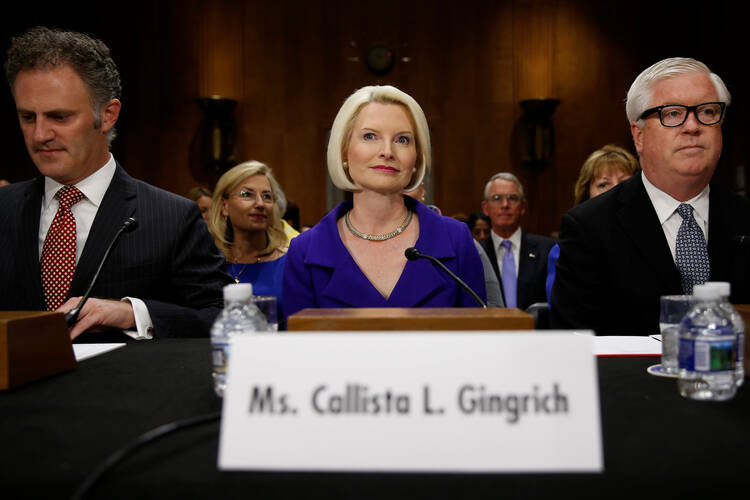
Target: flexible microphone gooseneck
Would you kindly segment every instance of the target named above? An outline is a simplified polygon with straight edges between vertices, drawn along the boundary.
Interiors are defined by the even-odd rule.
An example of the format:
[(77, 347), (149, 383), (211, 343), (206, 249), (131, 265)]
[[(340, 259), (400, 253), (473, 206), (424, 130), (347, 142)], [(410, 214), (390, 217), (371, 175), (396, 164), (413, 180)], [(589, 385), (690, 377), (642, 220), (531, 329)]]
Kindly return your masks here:
[(65, 315), (65, 320), (68, 327), (72, 327), (76, 322), (79, 314), (90, 294), (97, 280), (101, 270), (111, 250), (122, 233), (134, 230), (138, 224), (136, 219), (132, 217), (128, 217), (123, 223), (111, 241), (104, 254), (86, 292), (77, 306)]
[(424, 258), (429, 260), (443, 270), (447, 274), (460, 286), (470, 294), (470, 295), (479, 306), (483, 308), (487, 308), (487, 306), (475, 292), (462, 280), (435, 257), (421, 253), (416, 247), (410, 247), (405, 250), (405, 257), (409, 260), (415, 260), (419, 258)]

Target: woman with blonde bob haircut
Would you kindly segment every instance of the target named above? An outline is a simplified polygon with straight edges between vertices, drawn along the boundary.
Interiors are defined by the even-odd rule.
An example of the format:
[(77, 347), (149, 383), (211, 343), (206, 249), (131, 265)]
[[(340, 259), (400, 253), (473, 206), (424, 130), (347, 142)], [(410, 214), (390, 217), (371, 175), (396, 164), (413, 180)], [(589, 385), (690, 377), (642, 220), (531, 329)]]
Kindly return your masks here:
[(227, 269), (237, 283), (252, 283), (254, 295), (272, 295), (277, 297), (280, 307), (283, 269), (288, 243), (281, 217), (279, 201), (283, 199), (283, 193), (269, 166), (257, 161), (248, 161), (235, 166), (222, 175), (214, 190), (208, 221), (208, 227), (214, 238), (217, 246), (225, 255), (228, 262)]
[(425, 259), (407, 261), (404, 253), (407, 248), (416, 247), (424, 254), (435, 256), (484, 298), (485, 292), (482, 265), (467, 226), (460, 222), (437, 214), (418, 201), (403, 194), (420, 185), (431, 164), (431, 148), (427, 121), (421, 107), (411, 96), (392, 86), (367, 86), (356, 91), (346, 99), (334, 119), (327, 150), (327, 167), (333, 183), (341, 189), (353, 192), (352, 201), (344, 202), (326, 215), (316, 226), (291, 241), (284, 276), (284, 312), (287, 316), (305, 308), (342, 307), (431, 307), (474, 306), (473, 298)]

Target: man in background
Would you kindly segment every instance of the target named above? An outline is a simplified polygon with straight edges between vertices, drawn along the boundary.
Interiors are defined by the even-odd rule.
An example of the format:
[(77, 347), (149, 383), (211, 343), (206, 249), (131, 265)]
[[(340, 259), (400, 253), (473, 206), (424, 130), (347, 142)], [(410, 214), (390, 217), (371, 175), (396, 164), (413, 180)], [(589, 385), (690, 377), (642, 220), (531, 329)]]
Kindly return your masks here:
[(222, 306), (222, 286), (231, 280), (222, 270), (224, 261), (210, 237), (195, 203), (131, 178), (109, 152), (121, 106), (119, 73), (105, 43), (79, 33), (37, 27), (12, 40), (4, 68), (15, 101), (19, 121), (28, 152), (41, 175), (33, 180), (15, 183), (0, 190), (0, 275), (4, 281), (0, 291), (0, 309), (69, 311), (77, 305), (92, 279), (109, 243), (128, 218), (137, 219), (136, 229), (122, 234), (113, 248), (89, 299), (69, 333), (72, 339), (87, 331), (121, 330), (138, 339), (173, 336), (207, 336), (210, 325)]
[(731, 282), (732, 302), (750, 303), (750, 201), (710, 183), (722, 150), (722, 123), (731, 98), (723, 81), (704, 64), (690, 58), (669, 58), (655, 64), (639, 74), (628, 92), (626, 110), (635, 147), (639, 155), (642, 172), (603, 194), (571, 209), (562, 220), (557, 273), (552, 291), (551, 323), (554, 328), (590, 328), (601, 334), (645, 335), (659, 333), (659, 299), (661, 295), (691, 293), (694, 285), (710, 280)]
[(523, 187), (517, 177), (509, 173), (499, 173), (492, 176), (485, 187), (481, 210), (489, 217), (491, 224), (491, 236), (480, 243), (487, 254), (501, 285), (505, 306), (526, 309), (532, 304), (547, 301), (545, 288), (547, 255), (554, 244), (554, 239), (525, 232), (520, 227), (521, 216), (525, 214), (527, 203), (524, 196)]

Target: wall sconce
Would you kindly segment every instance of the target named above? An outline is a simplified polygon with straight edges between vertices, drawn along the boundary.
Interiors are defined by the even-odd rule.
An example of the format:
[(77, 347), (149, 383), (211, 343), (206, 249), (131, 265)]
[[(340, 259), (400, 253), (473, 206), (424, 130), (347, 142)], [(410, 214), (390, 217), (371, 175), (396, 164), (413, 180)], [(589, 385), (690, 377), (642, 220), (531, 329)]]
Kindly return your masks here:
[(551, 162), (554, 150), (554, 131), (551, 117), (556, 107), (559, 103), (558, 99), (548, 98), (544, 99), (529, 99), (521, 101), (521, 105), (524, 110), (524, 114), (516, 125), (516, 140), (518, 149), (520, 164), (525, 167), (540, 168), (548, 166)]
[(220, 173), (235, 165), (234, 151), (237, 140), (237, 125), (234, 111), (237, 105), (237, 101), (219, 96), (213, 96), (197, 98), (196, 101), (205, 115), (199, 127), (198, 138), (200, 145), (200, 163), (213, 173)]

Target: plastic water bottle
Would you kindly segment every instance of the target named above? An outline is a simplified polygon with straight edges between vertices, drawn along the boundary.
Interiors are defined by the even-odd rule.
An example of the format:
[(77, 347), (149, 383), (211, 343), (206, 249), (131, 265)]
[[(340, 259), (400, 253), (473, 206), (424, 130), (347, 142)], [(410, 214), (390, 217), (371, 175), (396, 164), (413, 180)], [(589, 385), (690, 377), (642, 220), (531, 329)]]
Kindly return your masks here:
[(687, 314), (680, 324), (679, 337), (679, 370), (678, 387), (681, 395), (689, 399), (720, 401), (731, 399), (736, 394), (735, 373), (735, 365), (737, 345), (737, 339), (730, 319), (719, 305), (720, 299), (719, 291), (716, 287), (704, 284), (695, 286), (693, 292), (697, 303)]
[(746, 326), (740, 314), (729, 301), (729, 297), (731, 293), (731, 285), (727, 282), (707, 282), (707, 284), (717, 287), (720, 295), (720, 300), (719, 305), (731, 320), (737, 340), (737, 350), (735, 370), (735, 383), (738, 387), (744, 384), (745, 375), (744, 364), (744, 351), (746, 332)]
[(217, 317), (211, 329), (213, 375), (215, 392), (218, 396), (223, 397), (226, 386), (226, 377), (231, 347), (232, 339), (240, 335), (247, 335), (268, 330), (268, 323), (252, 301), (252, 285), (247, 283), (226, 285), (223, 290), (224, 304), (224, 309)]

